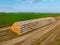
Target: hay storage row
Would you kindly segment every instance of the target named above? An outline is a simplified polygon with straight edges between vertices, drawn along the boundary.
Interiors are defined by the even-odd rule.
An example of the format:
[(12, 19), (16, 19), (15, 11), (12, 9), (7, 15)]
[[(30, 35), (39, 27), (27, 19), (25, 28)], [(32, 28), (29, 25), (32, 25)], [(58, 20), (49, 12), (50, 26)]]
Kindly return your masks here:
[(20, 35), (33, 30), (41, 27), (51, 23), (55, 22), (55, 18), (53, 17), (49, 17), (47, 18), (35, 19), (31, 20), (23, 21), (13, 23), (12, 27), (11, 25), (11, 30)]

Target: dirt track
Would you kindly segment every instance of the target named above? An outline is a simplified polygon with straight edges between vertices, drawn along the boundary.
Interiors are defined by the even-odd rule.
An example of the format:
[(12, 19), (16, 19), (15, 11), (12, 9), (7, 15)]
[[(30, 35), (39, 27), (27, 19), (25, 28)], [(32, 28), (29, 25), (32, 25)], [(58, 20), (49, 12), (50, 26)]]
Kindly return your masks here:
[[(59, 22), (60, 21), (56, 22), (47, 26), (46, 26), (42, 28), (40, 28), (27, 34), (23, 36), (21, 36), (17, 38), (7, 41), (6, 41), (0, 44), (3, 45), (11, 45), (22, 41), (25, 40), (23, 44), (21, 45), (25, 45), (29, 43), (33, 40), (33, 41), (37, 39), (41, 37), (45, 34), (50, 31), (54, 28), (60, 24)], [(40, 35), (40, 36), (39, 37), (39, 35)], [(37, 38), (37, 37), (38, 37), (38, 38)]]
[(3, 27), (5, 28), (0, 28), (0, 31), (3, 31), (9, 29), (11, 27)]
[[(15, 38), (8, 41), (0, 42), (0, 45), (13, 45), (14, 44), (17, 45), (18, 44), (18, 45), (35, 45), (34, 43), (36, 42), (36, 45), (49, 45), (45, 43), (48, 42), (48, 41), (50, 42), (54, 40), (54, 38), (58, 35), (56, 33), (57, 33), (58, 31), (55, 31), (55, 30), (59, 30), (60, 29), (60, 20), (56, 21), (55, 23), (50, 24), (44, 27), (35, 30), (36, 30), (28, 33), (17, 38)], [(44, 39), (43, 36), (45, 36), (46, 39), (40, 43), (41, 40), (39, 41), (39, 39), (42, 39), (43, 40)], [(49, 34), (50, 36), (47, 37), (45, 35)], [(3, 30), (4, 31), (4, 29), (8, 29), (8, 28), (4, 28), (4, 29), (0, 30), (1, 31)], [(37, 40), (39, 41), (39, 44), (37, 44), (38, 42), (36, 41)], [(51, 36), (49, 32), (51, 32)], [(49, 41), (49, 38), (51, 41)], [(53, 34), (52, 32), (54, 32)], [(56, 34), (55, 36), (54, 34)], [(51, 39), (51, 38), (53, 38)], [(16, 44), (16, 43), (18, 43)], [(51, 31), (52, 31), (52, 32)], [(53, 39), (53, 40), (52, 40)], [(52, 44), (51, 45), (52, 45)]]

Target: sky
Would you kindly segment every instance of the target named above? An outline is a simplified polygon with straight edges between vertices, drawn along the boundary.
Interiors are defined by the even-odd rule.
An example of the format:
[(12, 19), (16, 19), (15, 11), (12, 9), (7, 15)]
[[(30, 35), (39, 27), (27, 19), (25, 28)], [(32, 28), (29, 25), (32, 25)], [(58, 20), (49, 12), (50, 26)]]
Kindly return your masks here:
[(36, 12), (49, 13), (60, 13), (60, 0), (0, 0), (0, 12)]

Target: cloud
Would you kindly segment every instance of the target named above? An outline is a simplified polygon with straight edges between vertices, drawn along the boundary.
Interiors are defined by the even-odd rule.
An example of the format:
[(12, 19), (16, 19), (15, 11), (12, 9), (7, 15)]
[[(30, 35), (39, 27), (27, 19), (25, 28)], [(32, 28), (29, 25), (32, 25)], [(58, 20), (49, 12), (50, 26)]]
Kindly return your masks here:
[(44, 2), (48, 1), (51, 2), (55, 1), (56, 0), (18, 0), (16, 1), (21, 1), (21, 2), (33, 4), (33, 3)]
[(31, 4), (36, 2), (38, 0), (21, 0), (27, 3), (30, 3)]
[(17, 0), (15, 1), (20, 1), (26, 3), (32, 3), (30, 4), (35, 3), (40, 1), (42, 0)]

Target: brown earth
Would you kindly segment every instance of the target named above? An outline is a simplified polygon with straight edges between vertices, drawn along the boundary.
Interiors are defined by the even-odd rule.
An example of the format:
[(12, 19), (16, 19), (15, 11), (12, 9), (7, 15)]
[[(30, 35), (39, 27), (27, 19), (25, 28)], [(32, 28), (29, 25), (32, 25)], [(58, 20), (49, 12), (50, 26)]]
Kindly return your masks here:
[[(16, 38), (11, 39), (7, 41), (0, 42), (0, 45), (60, 45), (60, 35), (59, 34), (60, 34), (60, 16), (59, 17), (55, 17), (56, 18), (56, 22), (55, 22), (46, 26), (44, 26), (45, 27), (39, 28), (34, 31), (32, 31), (28, 33), (21, 36), (17, 36)], [(0, 31), (4, 31), (10, 27), (3, 28), (3, 29), (0, 29)], [(15, 34), (12, 35), (12, 34), (8, 34), (12, 36), (14, 36)], [(2, 38), (0, 38), (0, 41), (1, 39), (3, 40)], [(13, 32), (12, 32), (13, 33)], [(1, 36), (0, 36), (1, 37)], [(8, 37), (8, 36), (7, 37)]]

